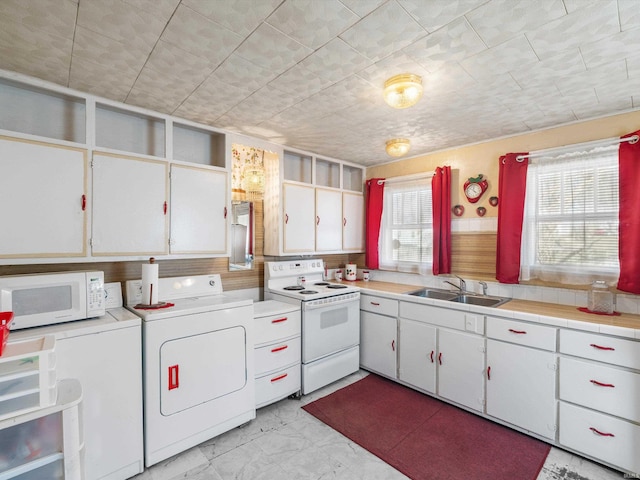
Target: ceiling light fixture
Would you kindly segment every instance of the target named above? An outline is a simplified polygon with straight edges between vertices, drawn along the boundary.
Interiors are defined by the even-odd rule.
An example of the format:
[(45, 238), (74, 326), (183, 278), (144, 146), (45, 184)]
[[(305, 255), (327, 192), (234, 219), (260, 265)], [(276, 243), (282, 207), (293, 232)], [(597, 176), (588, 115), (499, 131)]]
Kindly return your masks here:
[(384, 88), (384, 98), (387, 104), (395, 108), (401, 109), (413, 106), (419, 101), (422, 96), (423, 90), (421, 77), (417, 75), (406, 73), (389, 78), (385, 83)]
[(391, 139), (386, 142), (386, 150), (387, 154), (393, 157), (400, 157), (408, 153), (410, 149), (410, 142), (408, 139), (398, 138), (396, 139)]

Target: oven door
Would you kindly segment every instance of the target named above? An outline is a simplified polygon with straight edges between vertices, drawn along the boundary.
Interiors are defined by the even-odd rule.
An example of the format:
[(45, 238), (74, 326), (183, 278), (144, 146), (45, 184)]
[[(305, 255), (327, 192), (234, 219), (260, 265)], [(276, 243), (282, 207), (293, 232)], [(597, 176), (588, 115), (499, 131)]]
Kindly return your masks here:
[(350, 300), (324, 304), (320, 306), (308, 306), (303, 301), (302, 310), (302, 363), (308, 363), (359, 344), (360, 331), (359, 304), (359, 299), (348, 299)]

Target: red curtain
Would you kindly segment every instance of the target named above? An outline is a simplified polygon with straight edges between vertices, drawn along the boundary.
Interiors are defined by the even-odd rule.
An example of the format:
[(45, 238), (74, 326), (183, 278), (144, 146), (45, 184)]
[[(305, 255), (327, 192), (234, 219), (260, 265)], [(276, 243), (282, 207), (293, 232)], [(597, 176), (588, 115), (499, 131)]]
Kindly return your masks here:
[[(639, 212), (640, 208), (640, 144), (637, 140), (633, 143), (626, 141), (621, 143), (619, 150), (619, 250), (620, 272), (617, 289), (640, 295), (640, 216)], [(625, 138), (636, 135), (640, 135), (640, 131), (637, 131), (621, 138)]]
[(527, 155), (527, 153), (510, 153), (500, 157), (499, 172), (499, 201), (497, 239), (496, 274), (496, 278), (500, 283), (514, 284), (518, 283), (520, 268), (520, 254), (522, 230), (528, 161), (517, 161), (516, 157), (520, 155)]
[(434, 275), (451, 272), (451, 170), (449, 166), (436, 168), (432, 181), (433, 234), (433, 262), (432, 271)]
[(379, 237), (383, 204), (384, 182), (384, 178), (374, 178), (366, 181), (366, 224), (365, 247), (365, 263), (367, 268), (376, 269), (379, 267)]

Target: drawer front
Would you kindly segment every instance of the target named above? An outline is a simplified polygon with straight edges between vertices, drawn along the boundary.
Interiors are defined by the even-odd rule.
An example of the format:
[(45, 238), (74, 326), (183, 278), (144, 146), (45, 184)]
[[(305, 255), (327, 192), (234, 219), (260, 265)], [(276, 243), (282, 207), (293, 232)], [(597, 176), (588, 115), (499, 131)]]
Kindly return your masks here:
[(274, 315), (256, 318), (254, 320), (254, 344), (257, 345), (274, 342), (280, 339), (295, 336), (301, 334), (301, 313), (299, 310), (294, 312), (290, 312), (280, 315)]
[(421, 304), (410, 302), (401, 302), (400, 307), (400, 317), (419, 321), (439, 326), (460, 330), (466, 330), (466, 318), (476, 327), (468, 329), (481, 333), (484, 325), (484, 319), (482, 315), (462, 311), (453, 309), (441, 308), (429, 305)]
[(595, 360), (616, 365), (623, 366), (640, 370), (640, 342), (632, 340), (628, 340), (599, 334), (569, 330), (561, 330), (560, 335), (560, 352), (571, 355)]
[(398, 317), (398, 302), (397, 300), (379, 297), (363, 294), (361, 294), (360, 301), (360, 309), (363, 310), (393, 317)]
[(283, 341), (275, 343), (255, 349), (254, 353), (255, 369), (255, 375), (260, 376), (269, 372), (281, 369), (295, 363), (300, 363), (301, 359), (301, 345), (300, 336)]
[(486, 333), (489, 338), (505, 341), (512, 343), (550, 351), (556, 351), (556, 329), (552, 327), (508, 320), (494, 317), (487, 317)]
[(301, 367), (299, 363), (289, 368), (255, 379), (256, 404), (256, 408), (262, 407), (284, 398), (299, 391), (301, 386)]
[(640, 423), (640, 409), (637, 405), (638, 392), (640, 392), (640, 374), (631, 372), (608, 366), (569, 358), (561, 357), (560, 362), (560, 399), (605, 412)]
[(559, 417), (559, 443), (565, 446), (610, 464), (618, 468), (634, 472), (640, 472), (640, 456), (637, 449), (640, 444), (640, 427), (631, 423), (617, 418), (580, 407), (560, 402)]

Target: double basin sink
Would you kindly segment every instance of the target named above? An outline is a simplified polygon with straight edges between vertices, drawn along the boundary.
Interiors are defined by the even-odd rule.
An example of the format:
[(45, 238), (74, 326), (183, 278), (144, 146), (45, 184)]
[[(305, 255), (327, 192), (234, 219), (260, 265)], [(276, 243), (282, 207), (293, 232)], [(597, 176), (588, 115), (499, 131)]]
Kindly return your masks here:
[(427, 298), (450, 301), (453, 302), (467, 304), (490, 307), (497, 307), (509, 301), (511, 298), (481, 295), (465, 292), (457, 292), (446, 290), (442, 290), (430, 288), (423, 288), (418, 290), (406, 293), (410, 295)]

